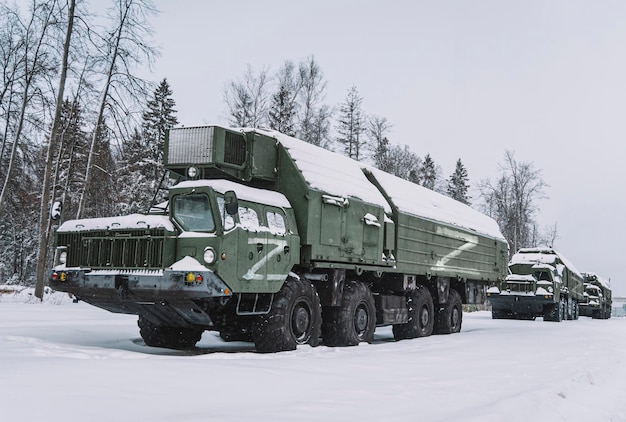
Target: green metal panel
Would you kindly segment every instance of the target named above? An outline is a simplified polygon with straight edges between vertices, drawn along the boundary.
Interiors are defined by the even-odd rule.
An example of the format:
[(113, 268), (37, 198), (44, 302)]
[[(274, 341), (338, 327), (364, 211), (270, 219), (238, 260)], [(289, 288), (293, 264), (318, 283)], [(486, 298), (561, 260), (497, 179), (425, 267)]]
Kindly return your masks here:
[(502, 277), (503, 273), (502, 267), (506, 261), (502, 256), (504, 251), (502, 242), (461, 229), (407, 214), (399, 213), (397, 219), (398, 223), (397, 234), (397, 246), (396, 257), (398, 270), (403, 273), (453, 277), (461, 277), (477, 280), (496, 280)]

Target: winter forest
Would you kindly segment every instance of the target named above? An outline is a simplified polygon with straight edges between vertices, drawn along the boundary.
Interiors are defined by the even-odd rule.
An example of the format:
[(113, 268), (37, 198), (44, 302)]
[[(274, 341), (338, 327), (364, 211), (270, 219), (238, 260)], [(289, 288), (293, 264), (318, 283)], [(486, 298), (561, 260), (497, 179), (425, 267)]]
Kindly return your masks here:
[[(19, 5), (3, 0), (0, 5), (0, 215), (0, 283), (43, 287), (45, 272), (51, 265), (54, 229), (69, 219), (147, 212), (153, 202), (162, 200), (159, 188), (174, 183), (162, 167), (162, 149), (167, 129), (179, 125), (194, 126), (201, 122), (182, 122), (177, 119), (176, 96), (163, 74), (150, 81), (142, 76), (157, 56), (159, 50), (149, 42), (151, 34), (150, 18), (159, 12), (149, 0), (113, 0), (101, 15), (89, 11), (81, 0), (34, 0)], [(270, 128), (369, 164), (470, 205), (496, 219), (513, 252), (524, 246), (553, 245), (558, 237), (557, 224), (547, 228), (538, 227), (537, 218), (540, 201), (546, 198), (548, 185), (533, 162), (519, 162), (512, 150), (503, 151), (502, 162), (492, 169), (493, 178), (473, 181), (461, 158), (445, 165), (455, 169), (446, 175), (427, 151), (414, 151), (392, 135), (393, 122), (387, 117), (368, 113), (358, 89), (358, 81), (345, 89), (345, 99), (337, 105), (324, 102), (327, 83), (321, 64), (312, 56), (287, 58), (273, 69), (263, 63), (249, 64), (237, 77), (223, 82), (223, 105), (227, 126)]]

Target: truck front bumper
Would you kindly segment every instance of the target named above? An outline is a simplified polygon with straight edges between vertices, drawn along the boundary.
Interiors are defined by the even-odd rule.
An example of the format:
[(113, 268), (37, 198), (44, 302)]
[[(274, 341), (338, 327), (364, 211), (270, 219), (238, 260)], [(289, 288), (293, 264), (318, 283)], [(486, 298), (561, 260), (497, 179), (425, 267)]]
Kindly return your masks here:
[(487, 298), (490, 302), (493, 309), (505, 311), (514, 315), (523, 315), (542, 316), (544, 313), (544, 306), (553, 302), (553, 295), (520, 295), (512, 293), (501, 294), (493, 293), (489, 293)]
[(79, 299), (95, 306), (117, 313), (160, 315), (166, 322), (181, 319), (190, 324), (208, 326), (212, 325), (210, 318), (199, 305), (203, 300), (219, 298), (226, 299), (232, 295), (230, 288), (212, 271), (143, 270), (92, 270), (81, 268), (69, 268), (59, 266), (49, 272), (49, 284), (52, 289), (70, 293)]

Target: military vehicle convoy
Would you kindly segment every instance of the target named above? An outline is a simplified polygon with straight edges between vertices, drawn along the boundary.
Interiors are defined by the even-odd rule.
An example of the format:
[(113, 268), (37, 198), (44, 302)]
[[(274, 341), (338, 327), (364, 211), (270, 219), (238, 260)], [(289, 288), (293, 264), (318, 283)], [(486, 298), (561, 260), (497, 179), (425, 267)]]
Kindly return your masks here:
[(580, 312), (580, 304), (584, 302), (583, 281), (582, 276), (564, 256), (551, 248), (523, 248), (513, 255), (509, 263), (510, 274), (502, 281), (488, 289), (487, 295), (492, 307), (492, 319), (499, 319), (507, 318), (516, 319), (534, 319), (538, 316), (543, 316), (544, 321), (554, 321), (559, 322), (565, 319), (578, 319)]
[(206, 126), (171, 129), (165, 144), (164, 166), (184, 180), (169, 189), (168, 201), (144, 214), (66, 221), (56, 231), (56, 262), (48, 277), (51, 288), (71, 293), (83, 301), (113, 312), (136, 314), (141, 335), (147, 345), (179, 349), (193, 348), (205, 330), (216, 330), (224, 340), (253, 341), (258, 352), (293, 350), (299, 344), (345, 346), (372, 341), (375, 327), (392, 325), (395, 340), (458, 332), (462, 324), (462, 303), (484, 303), (487, 287), (504, 279), (507, 269), (508, 246), (494, 220), (454, 200), (361, 163), (274, 131)]
[(588, 272), (582, 272), (584, 283), (584, 296), (583, 300), (580, 304), (580, 315), (592, 317), (594, 319), (610, 319), (612, 310), (612, 293), (608, 282), (594, 273)]

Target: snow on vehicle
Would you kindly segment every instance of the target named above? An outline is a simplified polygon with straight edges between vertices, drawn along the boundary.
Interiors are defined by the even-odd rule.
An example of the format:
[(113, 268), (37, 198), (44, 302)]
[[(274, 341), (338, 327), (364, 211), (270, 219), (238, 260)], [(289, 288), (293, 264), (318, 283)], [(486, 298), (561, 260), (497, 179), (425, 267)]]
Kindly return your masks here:
[(611, 317), (612, 307), (612, 294), (608, 281), (591, 272), (583, 272), (584, 286), (584, 296), (583, 300), (580, 304), (580, 315), (587, 316), (597, 319), (607, 319)]
[(508, 246), (494, 220), (457, 201), (350, 159), (274, 131), (206, 126), (171, 129), (166, 141), (164, 159), (166, 169), (187, 179), (169, 189), (169, 202), (152, 214), (65, 221), (56, 232), (57, 261), (48, 282), (56, 290), (70, 292), (84, 301), (113, 312), (137, 314), (141, 335), (147, 345), (174, 348), (192, 348), (205, 330), (217, 330), (223, 339), (253, 341), (258, 352), (293, 350), (299, 344), (343, 346), (372, 341), (375, 327), (391, 325), (396, 340), (461, 331), (463, 303), (484, 303), (487, 286), (505, 278)]
[(582, 276), (564, 256), (551, 248), (523, 248), (513, 255), (509, 263), (510, 274), (501, 282), (494, 285), (488, 289), (487, 295), (492, 307), (492, 318), (497, 319), (505, 318), (520, 319), (534, 319), (538, 316), (543, 316), (544, 321), (554, 321), (559, 322), (565, 319), (578, 319), (579, 313), (579, 305), (583, 299), (583, 285)]

